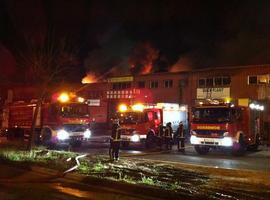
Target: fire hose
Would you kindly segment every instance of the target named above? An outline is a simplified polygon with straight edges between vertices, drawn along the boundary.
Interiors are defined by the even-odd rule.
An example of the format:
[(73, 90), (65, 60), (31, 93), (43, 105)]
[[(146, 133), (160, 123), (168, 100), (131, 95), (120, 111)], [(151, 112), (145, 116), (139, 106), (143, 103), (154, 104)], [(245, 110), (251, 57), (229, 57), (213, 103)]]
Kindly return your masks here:
[[(76, 169), (80, 166), (80, 162), (79, 159), (87, 156), (87, 154), (82, 154), (84, 155), (80, 155), (74, 158), (73, 157), (74, 161), (75, 159), (76, 165), (67, 170), (63, 172), (63, 176), (68, 173), (75, 170)], [(72, 158), (69, 158), (65, 161), (70, 162), (72, 159)]]

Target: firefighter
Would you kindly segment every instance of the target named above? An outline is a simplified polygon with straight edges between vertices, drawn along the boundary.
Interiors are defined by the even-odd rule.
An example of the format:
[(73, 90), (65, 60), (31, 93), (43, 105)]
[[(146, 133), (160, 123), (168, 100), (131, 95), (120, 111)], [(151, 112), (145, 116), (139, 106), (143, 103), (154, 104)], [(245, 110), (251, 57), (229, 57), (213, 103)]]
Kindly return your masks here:
[(164, 142), (163, 143), (164, 135), (164, 127), (162, 123), (158, 126), (158, 133), (157, 138), (158, 144), (160, 148), (161, 150), (162, 148), (162, 146)]
[(176, 132), (176, 136), (177, 146), (178, 151), (180, 151), (184, 153), (185, 151), (185, 142), (184, 127), (182, 120), (179, 124), (178, 128)]
[(173, 131), (171, 126), (171, 122), (168, 122), (166, 125), (164, 136), (166, 147), (167, 150), (171, 150), (172, 148), (172, 135)]
[(109, 151), (110, 159), (113, 160), (118, 161), (119, 157), (120, 142), (121, 134), (119, 122), (118, 120), (115, 120), (112, 126), (112, 131), (110, 141), (110, 146)]

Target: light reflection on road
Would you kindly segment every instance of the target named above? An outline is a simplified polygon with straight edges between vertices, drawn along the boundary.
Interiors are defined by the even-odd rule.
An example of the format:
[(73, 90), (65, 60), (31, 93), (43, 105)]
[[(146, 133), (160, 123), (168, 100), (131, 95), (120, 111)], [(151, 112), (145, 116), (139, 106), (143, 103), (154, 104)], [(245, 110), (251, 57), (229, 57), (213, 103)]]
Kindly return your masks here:
[(92, 193), (88, 191), (84, 191), (77, 189), (76, 189), (69, 187), (65, 187), (61, 185), (63, 184), (57, 183), (51, 185), (52, 187), (53, 188), (62, 193), (73, 196), (81, 198), (89, 198), (93, 197), (93, 193)]

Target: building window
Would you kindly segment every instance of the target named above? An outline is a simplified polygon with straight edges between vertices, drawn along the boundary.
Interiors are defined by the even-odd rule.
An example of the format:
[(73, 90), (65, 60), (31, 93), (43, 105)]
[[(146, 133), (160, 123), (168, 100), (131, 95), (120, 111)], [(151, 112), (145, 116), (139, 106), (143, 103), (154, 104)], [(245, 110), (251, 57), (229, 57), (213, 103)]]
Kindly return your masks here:
[(249, 76), (248, 79), (248, 84), (257, 84), (257, 76)]
[(151, 81), (150, 84), (150, 88), (158, 88), (158, 81)]
[(231, 77), (227, 76), (218, 76), (216, 77), (200, 78), (198, 82), (198, 87), (218, 87), (227, 86), (231, 84)]
[(269, 83), (269, 75), (259, 75), (257, 79), (258, 79), (258, 83), (261, 84), (265, 84)]
[(112, 86), (114, 90), (125, 89), (131, 88), (131, 83), (129, 82), (120, 82), (118, 83), (113, 83), (113, 86)]
[(222, 77), (215, 77), (214, 80), (214, 85), (217, 86), (222, 86)]
[(167, 88), (172, 88), (173, 84), (173, 80), (165, 80), (164, 83), (164, 87)]
[(221, 78), (223, 79), (223, 85), (230, 85), (231, 83), (231, 77), (225, 77)]
[(92, 91), (88, 93), (88, 97), (92, 99), (98, 99), (103, 97), (103, 92), (101, 91)]
[(270, 82), (270, 76), (269, 74), (266, 74), (262, 75), (258, 75), (248, 76), (248, 83), (249, 85), (256, 84), (269, 84)]
[(145, 81), (139, 81), (138, 84), (138, 88), (145, 88)]
[(199, 79), (198, 84), (199, 87), (205, 87), (206, 85), (205, 79)]
[(213, 87), (213, 78), (207, 78), (206, 81), (206, 86), (209, 87)]

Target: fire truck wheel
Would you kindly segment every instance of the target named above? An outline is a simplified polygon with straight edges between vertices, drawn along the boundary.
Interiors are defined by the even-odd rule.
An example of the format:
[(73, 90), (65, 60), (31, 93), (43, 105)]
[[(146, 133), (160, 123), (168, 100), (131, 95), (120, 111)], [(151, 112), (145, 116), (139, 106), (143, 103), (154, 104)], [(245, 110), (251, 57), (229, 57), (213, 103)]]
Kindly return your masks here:
[(210, 148), (206, 146), (195, 145), (195, 149), (198, 154), (203, 155), (207, 154), (209, 152)]
[(245, 143), (243, 135), (241, 134), (239, 137), (238, 143), (234, 143), (232, 151), (232, 154), (236, 156), (240, 156), (244, 155), (247, 149), (246, 143)]
[(248, 146), (248, 150), (255, 151), (257, 151), (260, 144), (261, 144), (260, 141), (260, 136), (258, 135), (256, 135), (255, 142), (253, 145)]
[(257, 151), (260, 144), (261, 144), (260, 137), (258, 134), (256, 135), (255, 144), (253, 146), (253, 151)]

